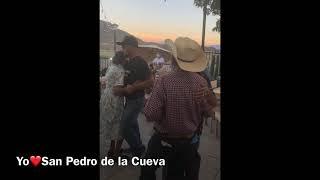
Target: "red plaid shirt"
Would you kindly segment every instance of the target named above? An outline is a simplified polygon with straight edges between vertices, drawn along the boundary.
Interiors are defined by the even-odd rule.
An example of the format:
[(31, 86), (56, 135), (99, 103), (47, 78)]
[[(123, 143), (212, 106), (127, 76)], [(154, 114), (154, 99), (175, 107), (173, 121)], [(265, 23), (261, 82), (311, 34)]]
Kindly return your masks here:
[(198, 128), (201, 122), (203, 112), (208, 110), (212, 107), (203, 101), (198, 104), (194, 95), (202, 87), (208, 86), (206, 80), (196, 73), (181, 71), (176, 71), (164, 76), (157, 80), (154, 87), (150, 98), (146, 104), (144, 111), (146, 117), (148, 121), (155, 121), (155, 128), (161, 133), (165, 134), (169, 136), (184, 136), (189, 135), (195, 132)]

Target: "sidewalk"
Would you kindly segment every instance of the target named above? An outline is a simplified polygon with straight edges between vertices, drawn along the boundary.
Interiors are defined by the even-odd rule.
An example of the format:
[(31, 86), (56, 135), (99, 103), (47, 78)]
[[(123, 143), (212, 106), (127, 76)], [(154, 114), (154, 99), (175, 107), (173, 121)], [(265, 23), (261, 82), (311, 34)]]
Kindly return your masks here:
[[(210, 133), (210, 126), (204, 125), (203, 132), (201, 139), (200, 145), (199, 152), (201, 156), (201, 164), (200, 171), (199, 180), (220, 180), (220, 141), (215, 138), (214, 134)], [(139, 179), (140, 171), (140, 167), (129, 166), (124, 167), (120, 167), (116, 166), (112, 167), (104, 166), (106, 167), (101, 167), (100, 172), (100, 180), (125, 180), (123, 179), (137, 180)], [(147, 146), (148, 141), (152, 134), (152, 127), (153, 127), (152, 123), (146, 122), (145, 118), (141, 113), (138, 119), (139, 123), (141, 136), (142, 138), (142, 142)], [(161, 180), (161, 167), (157, 171), (157, 180)], [(126, 148), (129, 146), (124, 142), (123, 146)]]

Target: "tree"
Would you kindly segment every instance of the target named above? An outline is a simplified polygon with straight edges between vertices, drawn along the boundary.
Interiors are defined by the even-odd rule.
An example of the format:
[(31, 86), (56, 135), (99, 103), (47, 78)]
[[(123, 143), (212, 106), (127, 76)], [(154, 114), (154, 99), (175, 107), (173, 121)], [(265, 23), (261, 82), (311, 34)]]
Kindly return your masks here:
[[(220, 0), (213, 0), (210, 7), (212, 9), (210, 9), (213, 15), (217, 15), (220, 16), (220, 11), (221, 7), (220, 4)], [(215, 26), (212, 30), (214, 31), (221, 32), (220, 23), (220, 18), (219, 18), (216, 23), (216, 28)]]
[(220, 19), (218, 19), (216, 23), (216, 27), (215, 27), (211, 30), (214, 31), (221, 32), (220, 25)]
[(213, 0), (210, 5), (210, 12), (214, 13), (212, 14), (215, 15), (219, 15), (220, 17), (220, 0)]
[[(195, 6), (203, 9), (203, 18), (202, 35), (202, 48), (204, 49), (205, 34), (206, 20), (206, 16), (212, 13), (214, 15), (219, 15), (220, 17), (220, 0), (194, 0), (194, 4)], [(220, 19), (218, 19), (216, 23), (216, 27), (215, 27), (211, 30), (215, 31), (220, 32)]]
[[(204, 49), (205, 34), (206, 20), (206, 16), (212, 13), (213, 15), (217, 15), (220, 16), (220, 0), (194, 0), (194, 4), (195, 6), (203, 9), (203, 18), (202, 35), (202, 48)], [(216, 27), (213, 28), (212, 31), (216, 31), (219, 32), (221, 31), (220, 26), (220, 18), (219, 18), (216, 23)]]

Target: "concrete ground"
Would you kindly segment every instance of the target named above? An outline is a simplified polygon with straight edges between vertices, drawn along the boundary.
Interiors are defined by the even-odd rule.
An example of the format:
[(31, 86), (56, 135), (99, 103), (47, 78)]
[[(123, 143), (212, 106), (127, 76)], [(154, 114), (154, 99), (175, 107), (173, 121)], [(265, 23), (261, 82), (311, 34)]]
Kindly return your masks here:
[[(204, 126), (200, 144), (199, 152), (201, 156), (201, 164), (200, 171), (199, 180), (220, 180), (220, 140), (216, 136), (215, 129), (215, 125), (214, 121), (210, 121)], [(138, 180), (140, 172), (140, 167), (136, 167), (131, 165), (123, 167), (116, 166), (110, 167), (112, 166), (107, 166), (101, 167), (100, 172), (100, 180), (128, 180), (126, 179), (134, 180)], [(139, 123), (141, 136), (142, 138), (142, 142), (147, 146), (148, 141), (152, 134), (152, 127), (153, 127), (152, 123), (146, 122), (144, 115), (140, 114), (138, 119)], [(159, 168), (157, 172), (157, 179), (160, 180), (162, 179), (161, 174), (161, 169)], [(123, 145), (126, 149), (128, 146), (125, 141)]]

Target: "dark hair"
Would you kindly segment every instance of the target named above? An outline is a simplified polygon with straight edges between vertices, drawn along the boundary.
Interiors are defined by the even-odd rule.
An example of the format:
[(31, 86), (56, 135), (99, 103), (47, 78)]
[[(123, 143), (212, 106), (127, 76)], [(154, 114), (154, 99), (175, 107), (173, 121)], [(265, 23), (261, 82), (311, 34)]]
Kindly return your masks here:
[(115, 55), (112, 60), (114, 64), (115, 63), (120, 63), (125, 60), (126, 56), (125, 58), (125, 55), (123, 51), (117, 51)]

